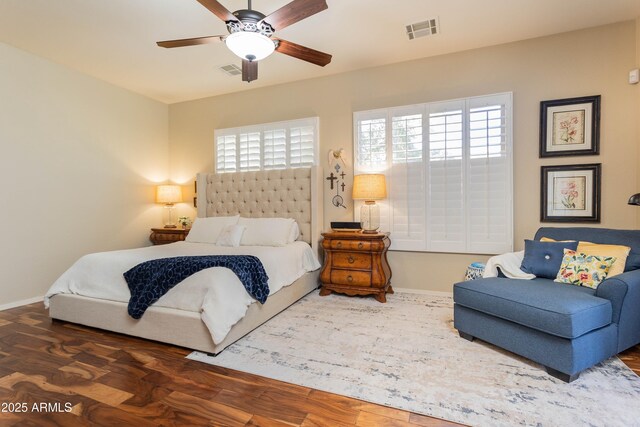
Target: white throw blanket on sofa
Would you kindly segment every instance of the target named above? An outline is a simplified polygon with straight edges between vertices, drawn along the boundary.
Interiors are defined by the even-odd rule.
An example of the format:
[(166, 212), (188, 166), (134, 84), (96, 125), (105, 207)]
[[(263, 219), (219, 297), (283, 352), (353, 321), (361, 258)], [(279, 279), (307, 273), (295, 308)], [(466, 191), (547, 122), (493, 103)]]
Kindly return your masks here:
[(518, 251), (520, 252), (507, 253), (495, 256), (491, 258), (487, 261), (483, 275), (483, 278), (496, 277), (498, 276), (498, 267), (507, 278), (531, 280), (535, 278), (535, 275), (523, 272), (520, 268), (520, 266), (524, 257), (524, 251)]

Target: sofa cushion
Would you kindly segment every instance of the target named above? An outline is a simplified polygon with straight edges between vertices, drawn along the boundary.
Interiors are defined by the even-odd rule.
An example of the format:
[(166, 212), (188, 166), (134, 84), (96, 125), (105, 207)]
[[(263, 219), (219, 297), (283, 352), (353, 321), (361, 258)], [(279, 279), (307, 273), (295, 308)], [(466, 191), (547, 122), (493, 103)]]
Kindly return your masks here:
[(557, 240), (576, 240), (587, 241), (600, 244), (604, 244), (623, 245), (631, 248), (624, 270), (625, 272), (640, 269), (640, 230), (624, 230), (589, 227), (566, 227), (562, 228), (550, 227), (542, 227), (536, 232), (535, 239), (539, 240), (543, 237), (551, 238)]
[(612, 308), (609, 300), (596, 297), (594, 289), (560, 284), (547, 279), (522, 280), (495, 278), (487, 278), (454, 284), (454, 302), (463, 306), (557, 336), (572, 339), (599, 328), (609, 325), (612, 321)]
[(607, 257), (595, 255), (589, 255), (571, 250), (565, 248), (563, 261), (556, 278), (555, 282), (587, 287), (596, 289), (601, 282), (607, 277), (612, 265), (617, 259), (614, 257)]
[(546, 242), (529, 240), (525, 240), (525, 251), (523, 260), (521, 266), (521, 270), (527, 273), (533, 274), (539, 277), (550, 279), (555, 279), (561, 266), (564, 254), (564, 249), (576, 250), (578, 243), (577, 241), (554, 242)]
[[(616, 259), (609, 270), (607, 277), (609, 278), (623, 273), (626, 264), (626, 260), (629, 255), (631, 248), (627, 246), (621, 245), (598, 244), (586, 241), (579, 241), (576, 252), (591, 255), (610, 257), (615, 257)], [(555, 242), (555, 240), (543, 236), (539, 241), (546, 242)]]

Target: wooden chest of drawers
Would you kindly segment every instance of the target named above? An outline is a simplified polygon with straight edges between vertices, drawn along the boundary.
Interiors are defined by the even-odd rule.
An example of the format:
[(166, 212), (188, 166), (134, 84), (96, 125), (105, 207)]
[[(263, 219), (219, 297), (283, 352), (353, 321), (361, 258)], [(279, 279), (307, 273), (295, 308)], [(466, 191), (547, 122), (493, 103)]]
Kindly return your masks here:
[(387, 253), (390, 243), (388, 233), (366, 234), (360, 233), (332, 232), (321, 234), (324, 238), (322, 243), (325, 253), (324, 265), (320, 277), (322, 284), (320, 295), (324, 296), (334, 292), (343, 293), (349, 295), (374, 295), (379, 302), (386, 302), (386, 293), (394, 293), (390, 285), (391, 271), (387, 259)]

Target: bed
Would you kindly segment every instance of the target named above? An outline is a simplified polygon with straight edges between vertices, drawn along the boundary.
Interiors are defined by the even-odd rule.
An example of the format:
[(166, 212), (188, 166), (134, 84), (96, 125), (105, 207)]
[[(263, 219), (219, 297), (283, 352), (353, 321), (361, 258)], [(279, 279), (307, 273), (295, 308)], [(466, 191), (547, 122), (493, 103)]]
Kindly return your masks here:
[[(172, 344), (217, 355), (228, 346), (318, 287), (319, 269), (304, 273), (291, 284), (284, 283), (278, 291), (271, 294), (265, 303), (251, 303), (242, 318), (231, 326), (227, 334), (217, 334), (215, 341), (201, 311), (154, 305), (149, 307), (141, 319), (135, 320), (127, 314), (127, 303), (97, 292), (98, 297), (81, 295), (68, 285), (66, 290), (56, 282), (46, 297), (51, 318)], [(198, 218), (238, 215), (250, 218), (294, 218), (301, 232), (298, 240), (308, 244), (295, 243), (289, 248), (275, 248), (272, 257), (286, 258), (290, 255), (277, 255), (275, 251), (282, 249), (291, 251), (308, 250), (318, 260), (320, 235), (322, 224), (322, 175), (318, 167), (281, 170), (216, 174), (201, 174), (197, 175)], [(187, 255), (209, 253), (205, 246), (192, 243), (179, 242), (171, 244), (126, 251), (116, 251), (120, 258), (127, 259), (138, 256), (147, 259), (185, 251)], [(277, 273), (273, 266), (264, 265), (267, 272)], [(68, 282), (78, 281), (77, 277), (72, 277)], [(92, 271), (90, 263), (85, 271)], [(238, 254), (242, 247), (234, 248)]]

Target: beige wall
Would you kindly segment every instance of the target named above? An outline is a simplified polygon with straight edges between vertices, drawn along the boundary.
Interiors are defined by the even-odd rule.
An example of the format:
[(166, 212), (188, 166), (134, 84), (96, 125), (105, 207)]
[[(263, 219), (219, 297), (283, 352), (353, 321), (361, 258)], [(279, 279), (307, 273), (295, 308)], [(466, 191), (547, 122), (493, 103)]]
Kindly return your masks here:
[[(639, 159), (637, 128), (639, 105), (636, 89), (627, 84), (626, 75), (636, 62), (636, 21), (612, 25), (414, 61), (176, 104), (170, 106), (170, 144), (171, 176), (178, 181), (192, 179), (195, 173), (213, 171), (213, 129), (314, 116), (320, 116), (320, 159), (323, 166), (328, 149), (344, 147), (352, 157), (352, 115), (354, 111), (510, 91), (514, 92), (515, 240), (517, 248), (522, 248), (524, 238), (532, 237), (539, 225), (540, 166), (603, 162), (602, 227), (635, 228), (637, 209), (626, 205), (627, 197), (637, 191), (636, 180)], [(601, 156), (538, 159), (539, 102), (544, 100), (591, 95), (602, 94)], [(452, 283), (461, 279), (466, 266), (473, 260), (486, 260), (488, 256), (394, 252), (389, 255), (395, 286), (444, 291), (450, 291)], [(325, 229), (331, 220), (350, 220), (353, 212), (330, 206), (330, 197), (325, 197)]]
[(0, 43), (0, 166), (2, 242), (0, 253), (0, 306), (44, 294), (53, 281), (80, 256), (92, 252), (148, 245), (149, 227), (160, 224), (161, 209), (153, 204), (153, 181), (166, 180), (168, 170), (168, 110), (167, 106), (70, 70), (22, 51)]

